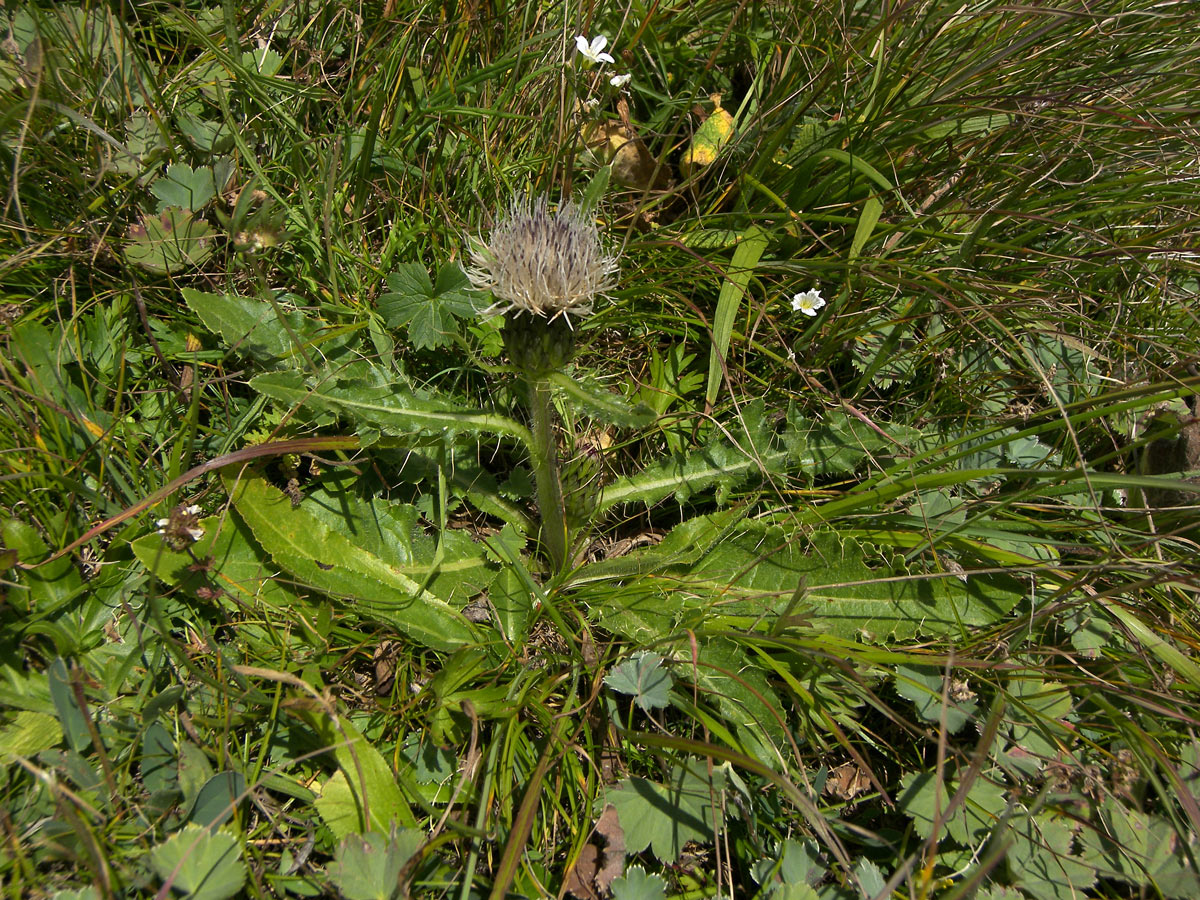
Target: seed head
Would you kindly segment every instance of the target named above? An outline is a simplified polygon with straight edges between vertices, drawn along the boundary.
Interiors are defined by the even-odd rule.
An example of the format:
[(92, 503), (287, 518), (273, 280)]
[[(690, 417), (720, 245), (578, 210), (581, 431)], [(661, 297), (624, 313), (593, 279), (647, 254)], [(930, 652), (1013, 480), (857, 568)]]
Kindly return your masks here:
[(522, 312), (551, 320), (564, 316), (585, 316), (591, 314), (595, 298), (616, 286), (617, 257), (606, 255), (595, 223), (579, 206), (567, 202), (551, 213), (545, 198), (514, 200), (507, 214), (494, 228), (488, 241), (471, 241), (470, 260), (474, 264), (465, 271), (475, 289), (490, 291), (497, 301), (483, 313), (489, 316), (512, 312)]

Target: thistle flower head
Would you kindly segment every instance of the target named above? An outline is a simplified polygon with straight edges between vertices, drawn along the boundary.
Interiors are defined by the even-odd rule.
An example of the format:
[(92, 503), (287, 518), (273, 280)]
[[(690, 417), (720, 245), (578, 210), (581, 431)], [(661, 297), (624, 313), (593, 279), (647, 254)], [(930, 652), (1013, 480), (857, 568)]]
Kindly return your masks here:
[(525, 313), (553, 321), (559, 317), (591, 315), (595, 298), (616, 286), (617, 258), (605, 254), (597, 226), (581, 207), (567, 202), (551, 212), (544, 197), (533, 201), (523, 198), (514, 201), (505, 217), (493, 229), (488, 240), (471, 241), (470, 259), (472, 264), (465, 272), (475, 289), (492, 292), (497, 301), (483, 313), (489, 316), (512, 312)]

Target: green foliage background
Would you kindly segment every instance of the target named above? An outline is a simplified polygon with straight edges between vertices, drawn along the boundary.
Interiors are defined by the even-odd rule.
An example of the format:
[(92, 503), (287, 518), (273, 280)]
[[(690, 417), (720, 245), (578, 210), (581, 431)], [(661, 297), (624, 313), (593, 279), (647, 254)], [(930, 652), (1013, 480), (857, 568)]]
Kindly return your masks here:
[[(1193, 896), (1197, 893), (1196, 594), (1198, 424), (1196, 29), (1187, 6), (1148, 2), (812, 4), (407, 2), (100, 3), (5, 5), (0, 52), (0, 520), (0, 877), (6, 897), (478, 896), (1027, 898)], [(461, 269), (468, 244), (522, 195), (587, 200), (621, 266), (620, 285), (579, 328), (580, 356), (552, 381), (565, 472), (605, 490), (579, 522), (567, 572), (552, 572), (540, 545), (525, 389)], [(574, 49), (576, 35), (607, 35), (614, 63), (590, 68)], [(790, 297), (816, 287), (828, 303), (812, 318), (792, 310)]]

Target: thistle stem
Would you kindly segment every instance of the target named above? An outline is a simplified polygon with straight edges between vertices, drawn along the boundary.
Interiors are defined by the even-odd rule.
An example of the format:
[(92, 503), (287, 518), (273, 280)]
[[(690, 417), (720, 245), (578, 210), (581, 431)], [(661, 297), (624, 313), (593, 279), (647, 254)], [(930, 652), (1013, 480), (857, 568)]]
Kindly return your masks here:
[(568, 537), (554, 428), (554, 414), (550, 384), (546, 378), (529, 378), (533, 463), (538, 505), (541, 518), (541, 538), (551, 564), (553, 575), (561, 572), (567, 563)]

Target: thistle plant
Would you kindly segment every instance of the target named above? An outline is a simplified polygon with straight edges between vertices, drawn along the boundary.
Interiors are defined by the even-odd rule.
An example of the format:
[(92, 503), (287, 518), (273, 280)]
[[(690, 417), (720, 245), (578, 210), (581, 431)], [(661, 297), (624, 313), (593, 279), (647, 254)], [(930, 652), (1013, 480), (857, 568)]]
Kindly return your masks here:
[[(503, 331), (505, 350), (513, 367), (524, 377), (528, 390), (532, 439), (531, 452), (541, 524), (541, 538), (554, 572), (561, 571), (567, 563), (570, 541), (559, 462), (554, 409), (549, 377), (563, 368), (574, 355), (577, 334), (572, 319), (582, 319), (592, 313), (595, 299), (616, 285), (617, 258), (606, 253), (598, 229), (583, 207), (567, 202), (552, 212), (545, 198), (515, 200), (486, 241), (473, 242), (467, 276), (476, 289), (490, 292), (496, 300), (484, 315), (507, 315)], [(588, 480), (584, 488), (590, 490), (595, 480)]]

